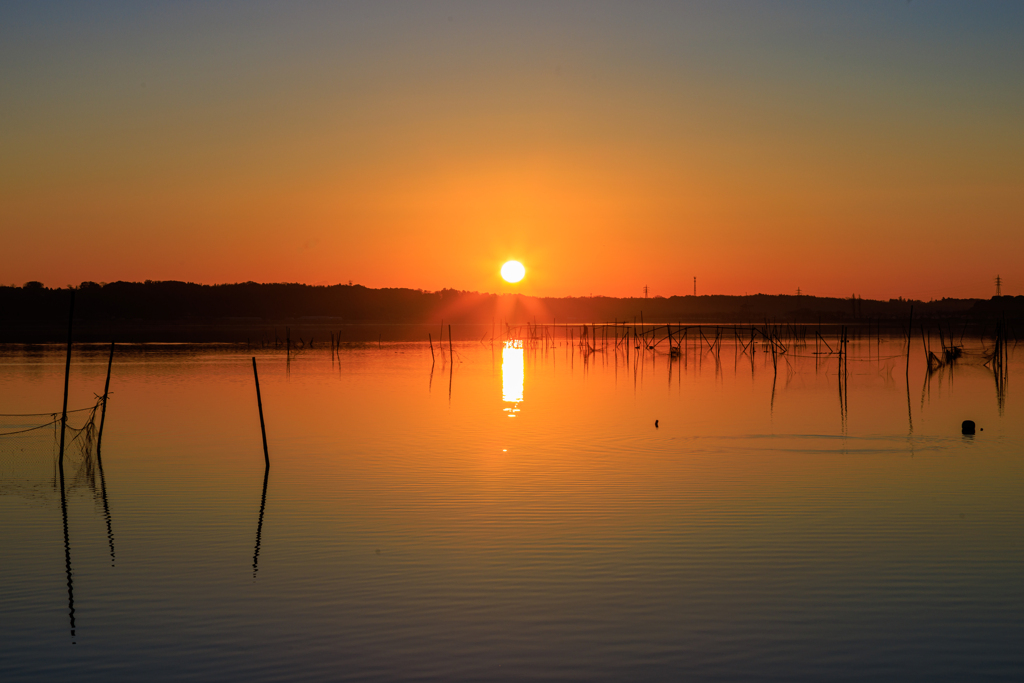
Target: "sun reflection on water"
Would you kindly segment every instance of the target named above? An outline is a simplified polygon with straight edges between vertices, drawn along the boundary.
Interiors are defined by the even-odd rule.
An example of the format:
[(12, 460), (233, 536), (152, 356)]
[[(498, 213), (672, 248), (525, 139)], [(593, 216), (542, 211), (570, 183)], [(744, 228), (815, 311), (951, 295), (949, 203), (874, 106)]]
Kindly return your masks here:
[(524, 352), (521, 340), (506, 341), (502, 353), (503, 401), (514, 405), (505, 407), (504, 411), (508, 413), (510, 417), (514, 417), (520, 411), (519, 404), (523, 400), (524, 384)]

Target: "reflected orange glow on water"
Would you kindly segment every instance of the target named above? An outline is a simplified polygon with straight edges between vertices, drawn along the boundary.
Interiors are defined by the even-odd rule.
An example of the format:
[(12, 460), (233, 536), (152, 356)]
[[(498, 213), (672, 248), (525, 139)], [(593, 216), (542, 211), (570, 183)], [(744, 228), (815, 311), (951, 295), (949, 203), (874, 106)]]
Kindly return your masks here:
[[(574, 347), (510, 344), (458, 346), (459, 363), (449, 368), (452, 392), (430, 390), (430, 347), (406, 343), (341, 353), (257, 356), (271, 461), (256, 583), (251, 568), (265, 471), (250, 357), (239, 352), (165, 353), (126, 349), (115, 361), (103, 454), (120, 565), (111, 571), (103, 521), (91, 499), (75, 496), (71, 508), (76, 582), (81, 577), (83, 604), (100, 590), (125, 601), (126, 624), (144, 621), (134, 610), (155, 583), (174, 606), (155, 618), (171, 625), (184, 614), (232, 615), (271, 606), (273, 628), (308, 643), (341, 635), (362, 641), (344, 660), (365, 668), (392, 654), (398, 627), (453, 661), (520, 647), (542, 665), (567, 659), (594, 680), (621, 652), (623, 626), (670, 654), (683, 669), (697, 654), (679, 648), (711, 630), (735, 632), (786, 662), (862, 656), (861, 643), (879, 633), (924, 652), (1018, 641), (1024, 609), (1018, 587), (1024, 522), (1021, 404), (1012, 392), (1001, 409), (991, 372), (976, 358), (929, 379), (919, 351), (906, 375), (900, 351), (851, 358), (848, 412), (840, 412), (835, 360), (816, 359), (795, 348), (776, 378), (767, 356), (724, 345), (721, 354), (690, 348), (679, 362), (661, 354), (592, 353), (588, 364)], [(51, 601), (61, 582), (38, 580), (61, 565), (59, 516), (8, 502), (0, 547), (27, 549), (0, 571), (11, 591)], [(0, 368), (0, 395), (18, 397), (18, 410), (45, 412), (62, 393), (62, 358), (56, 353), (36, 360), (20, 354)], [(86, 404), (103, 384), (105, 357), (73, 359), (71, 406)], [(966, 637), (955, 621), (925, 618), (943, 600), (982, 607), (990, 630)], [(531, 381), (529, 420), (505, 419), (524, 404), (526, 372)], [(776, 649), (779, 610), (796, 617), (785, 625), (786, 649)], [(560, 633), (589, 629), (585, 642), (561, 648)], [(985, 429), (971, 440), (958, 433), (965, 416)], [(288, 651), (265, 647), (260, 656), (288, 661)], [(506, 631), (487, 642), (485, 624), (505, 624)], [(439, 622), (457, 638), (434, 642)], [(337, 665), (341, 658), (317, 654), (309, 662)], [(96, 627), (98, 616), (82, 616), (83, 633)], [(842, 636), (817, 642), (820, 626)], [(511, 600), (523, 622), (509, 622)]]
[(515, 404), (510, 407), (505, 407), (504, 411), (508, 413), (509, 417), (513, 417), (520, 412), (519, 403), (523, 401), (524, 393), (525, 374), (524, 351), (521, 340), (512, 340), (505, 343), (502, 353), (502, 378), (503, 402)]

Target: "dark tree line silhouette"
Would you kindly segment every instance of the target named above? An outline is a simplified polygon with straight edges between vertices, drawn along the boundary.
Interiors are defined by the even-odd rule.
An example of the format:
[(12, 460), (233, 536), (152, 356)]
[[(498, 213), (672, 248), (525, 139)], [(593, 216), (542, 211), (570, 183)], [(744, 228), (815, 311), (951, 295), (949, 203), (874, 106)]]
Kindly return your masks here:
[[(173, 281), (147, 281), (143, 282), (83, 283), (76, 288), (76, 320), (86, 324), (117, 323), (118, 330), (195, 325), (235, 327), (274, 324), (435, 324), (441, 319), (454, 324), (535, 323), (579, 323), (641, 320), (647, 323), (684, 322), (759, 323), (764, 321), (841, 323), (876, 321), (905, 322), (914, 306), (914, 319), (961, 320), (1023, 317), (1024, 297), (997, 297), (990, 300), (944, 299), (930, 302), (782, 295), (721, 296), (717, 295), (640, 298), (590, 297), (542, 298), (517, 295), (501, 295), (445, 289), (435, 292), (402, 288), (371, 289), (357, 284), (318, 286), (293, 283), (246, 283), (210, 285)], [(0, 287), (0, 321), (5, 327), (4, 341), (17, 341), (22, 329), (60, 329), (67, 315), (70, 288), (48, 288), (37, 282), (30, 282), (21, 287)]]

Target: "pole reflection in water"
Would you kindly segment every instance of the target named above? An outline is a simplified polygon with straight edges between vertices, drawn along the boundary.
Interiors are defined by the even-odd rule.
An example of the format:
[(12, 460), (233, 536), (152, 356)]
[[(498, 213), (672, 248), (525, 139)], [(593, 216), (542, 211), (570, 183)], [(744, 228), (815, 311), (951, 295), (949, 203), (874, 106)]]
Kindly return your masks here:
[[(71, 561), (66, 492), (63, 461), (63, 457), (58, 460), (61, 497), (61, 505), (63, 521), (64, 548), (65, 554), (65, 564), (68, 592), (68, 606), (72, 644), (77, 643), (74, 639), (76, 630), (75, 624), (73, 572)], [(63, 448), (61, 454), (63, 456)]]
[[(403, 347), (404, 356), (355, 347), (342, 352), (341, 373), (320, 355), (301, 357), (289, 382), (283, 375), (287, 358), (268, 357), (262, 385), (275, 397), (270, 438), (280, 439), (272, 499), (267, 468), (260, 481), (246, 355), (222, 349), (137, 349), (118, 386), (122, 432), (103, 462), (117, 477), (109, 506), (120, 513), (116, 571), (104, 543), (98, 458), (94, 487), (77, 484), (81, 451), (71, 443), (63, 464), (67, 532), (51, 427), (0, 444), (0, 679), (259, 679), (281, 671), (296, 679), (405, 679), (425, 670), (451, 679), (560, 677), (585, 679), (736, 678), (812, 679), (840, 665), (853, 678), (899, 678), (899, 671), (922, 671), (920, 678), (1024, 678), (1022, 560), (1024, 404), (1009, 393), (1002, 418), (984, 342), (973, 341), (951, 387), (935, 373), (931, 402), (913, 410), (914, 385), (928, 374), (919, 338), (908, 360), (902, 336), (883, 342), (881, 363), (853, 336), (842, 389), (853, 396), (853, 410), (836, 413), (838, 353), (791, 340), (771, 405), (775, 368), (770, 349), (748, 330), (722, 338), (722, 355), (735, 343), (733, 375), (692, 327), (694, 338), (683, 337), (682, 387), (666, 384), (671, 352), (619, 343), (619, 365), (634, 361), (637, 389), (615, 373), (615, 359), (592, 363), (586, 378), (531, 347), (530, 412), (525, 407), (525, 342), (485, 346), (467, 342), (460, 351), (460, 400), (422, 393), (422, 369), (430, 370), (430, 347)], [(0, 365), (5, 398), (44, 404), (63, 380), (63, 349), (46, 349), (38, 359), (17, 348)], [(969, 443), (959, 433), (965, 417), (985, 428)], [(1024, 364), (1010, 344), (1007, 365), (1017, 379)], [(39, 486), (15, 497), (27, 476), (37, 471)], [(73, 644), (82, 619), (84, 653)], [(559, 346), (553, 356), (586, 351)], [(265, 523), (271, 556), (261, 548)], [(89, 371), (103, 385), (99, 363)]]
[(266, 503), (266, 498), (269, 475), (269, 462), (265, 469), (263, 484), (261, 503), (258, 520), (253, 562), (253, 578), (255, 579), (258, 569), (258, 560), (261, 542), (262, 527)]
[(519, 403), (523, 401), (524, 385), (524, 350), (521, 340), (511, 340), (506, 342), (502, 355), (503, 402), (514, 404), (510, 406), (506, 406), (503, 410), (508, 413), (509, 417), (514, 417), (520, 412)]

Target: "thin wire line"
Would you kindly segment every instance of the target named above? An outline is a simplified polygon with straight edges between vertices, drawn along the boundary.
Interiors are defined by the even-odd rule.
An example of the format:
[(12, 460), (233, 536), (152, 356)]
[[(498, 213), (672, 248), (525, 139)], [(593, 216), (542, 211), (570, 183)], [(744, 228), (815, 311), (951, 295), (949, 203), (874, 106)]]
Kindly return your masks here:
[[(50, 415), (53, 415), (57, 413), (52, 412), (38, 413), (16, 414), (6, 414), (0, 413), (0, 417), (26, 417)], [(89, 410), (93, 410), (95, 406), (71, 410), (66, 411), (69, 413), (81, 412)]]
[[(53, 420), (53, 421), (34, 427), (16, 431), (6, 432), (0, 433), (0, 437), (19, 434), (33, 431), (47, 427), (59, 422), (59, 420)], [(83, 431), (78, 429), (68, 427), (77, 431)]]

